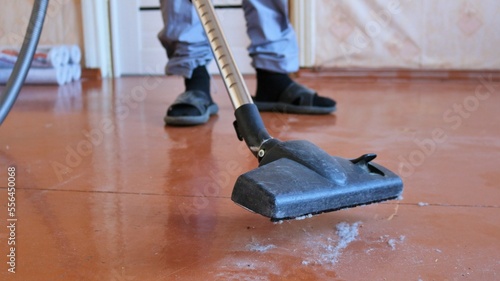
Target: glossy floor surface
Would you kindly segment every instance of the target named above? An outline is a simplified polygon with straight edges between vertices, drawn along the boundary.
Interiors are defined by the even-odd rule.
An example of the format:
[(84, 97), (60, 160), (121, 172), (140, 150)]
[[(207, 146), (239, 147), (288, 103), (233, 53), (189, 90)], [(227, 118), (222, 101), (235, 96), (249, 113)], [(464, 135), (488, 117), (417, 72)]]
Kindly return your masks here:
[[(370, 152), (378, 153), (378, 162), (401, 175), (405, 185), (403, 199), (324, 214), (305, 219), (273, 223), (234, 204), (230, 199), (233, 184), (239, 175), (256, 167), (257, 163), (244, 144), (238, 141), (233, 130), (233, 111), (220, 79), (216, 77), (213, 87), (220, 112), (205, 125), (197, 127), (164, 127), (163, 118), (166, 108), (182, 90), (182, 80), (172, 77), (130, 77), (113, 80), (89, 81), (61, 86), (25, 86), (13, 110), (0, 129), (0, 185), (1, 211), (0, 280), (7, 280), (421, 280), (500, 280), (500, 85), (485, 77), (476, 81), (410, 81), (330, 80), (326, 78), (298, 78), (300, 82), (338, 101), (337, 113), (325, 116), (308, 116), (267, 113), (261, 114), (271, 134), (281, 140), (308, 139), (330, 154), (351, 158)], [(8, 228), (8, 167), (16, 167), (15, 231)], [(8, 272), (10, 249), (8, 237), (15, 237), (15, 274)], [(253, 92), (256, 80), (248, 76), (249, 89)]]

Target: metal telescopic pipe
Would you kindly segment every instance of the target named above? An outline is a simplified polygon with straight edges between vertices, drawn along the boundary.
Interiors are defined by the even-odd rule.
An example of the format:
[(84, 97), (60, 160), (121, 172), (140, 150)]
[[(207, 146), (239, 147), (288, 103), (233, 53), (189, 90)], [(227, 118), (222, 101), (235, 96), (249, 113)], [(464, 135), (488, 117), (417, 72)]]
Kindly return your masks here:
[(265, 154), (264, 144), (271, 144), (269, 141), (273, 139), (267, 131), (257, 108), (253, 101), (251, 96), (229, 48), (221, 26), (219, 22), (213, 6), (210, 0), (192, 0), (208, 39), (223, 80), (235, 111), (236, 120), (234, 124), (239, 139), (245, 141), (248, 147), (254, 155), (260, 161)]
[(208, 0), (192, 0), (193, 3), (198, 14), (214, 54), (215, 59), (220, 71), (234, 108), (236, 109), (245, 104), (253, 104), (253, 102), (242, 76), (238, 69), (232, 54), (228, 46), (220, 24), (215, 13), (212, 3)]

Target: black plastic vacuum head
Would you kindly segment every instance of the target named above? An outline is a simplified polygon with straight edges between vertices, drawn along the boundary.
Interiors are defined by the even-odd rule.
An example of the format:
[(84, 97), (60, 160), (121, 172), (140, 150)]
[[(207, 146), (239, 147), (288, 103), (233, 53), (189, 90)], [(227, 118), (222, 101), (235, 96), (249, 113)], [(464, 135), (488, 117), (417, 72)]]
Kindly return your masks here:
[(366, 154), (356, 159), (350, 160), (330, 155), (308, 141), (294, 141), (282, 142), (272, 139), (260, 162), (259, 167), (240, 176), (237, 180), (232, 195), (232, 201), (252, 211), (270, 218), (274, 221), (338, 210), (397, 198), (401, 195), (403, 188), (402, 179), (389, 170), (377, 164), (369, 162), (377, 156), (373, 154)]
[(229, 49), (212, 4), (210, 0), (192, 0), (206, 34), (235, 111), (236, 120), (234, 124), (238, 139), (245, 141), (250, 150), (259, 160), (259, 167), (240, 176), (237, 181), (232, 196), (233, 201), (246, 208), (275, 220), (291, 218), (330, 211), (396, 198), (402, 193), (402, 181), (397, 175), (378, 165), (369, 163), (376, 155), (365, 155), (355, 160), (349, 160), (338, 157), (332, 157), (311, 143), (304, 141), (281, 142), (272, 138), (268, 133), (258, 111), (239, 71)]

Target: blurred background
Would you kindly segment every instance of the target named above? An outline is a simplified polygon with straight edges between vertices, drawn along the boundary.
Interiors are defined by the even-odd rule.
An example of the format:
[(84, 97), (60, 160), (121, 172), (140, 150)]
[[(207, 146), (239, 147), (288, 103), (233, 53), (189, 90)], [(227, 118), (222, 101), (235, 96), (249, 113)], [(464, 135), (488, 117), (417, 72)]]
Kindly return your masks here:
[[(430, 70), (492, 70), (500, 68), (500, 58), (496, 54), (500, 39), (499, 26), (500, 2), (493, 0), (444, 0), (440, 1), (424, 0), (393, 0), (389, 1), (375, 0), (289, 0), (290, 16), (297, 32), (301, 51), (301, 66), (315, 71), (334, 72), (343, 69), (407, 69)], [(162, 74), (167, 58), (156, 37), (162, 26), (158, 0), (51, 0), (40, 45), (77, 44), (83, 51), (83, 68), (99, 69), (104, 77), (140, 74)], [(234, 53), (244, 73), (253, 73), (246, 50), (249, 42), (245, 30), (243, 12), (239, 7), (241, 0), (214, 0), (218, 13)], [(3, 1), (0, 13), (0, 45), (21, 45), (33, 0), (13, 1)], [(212, 64), (211, 71), (217, 73), (216, 67)]]

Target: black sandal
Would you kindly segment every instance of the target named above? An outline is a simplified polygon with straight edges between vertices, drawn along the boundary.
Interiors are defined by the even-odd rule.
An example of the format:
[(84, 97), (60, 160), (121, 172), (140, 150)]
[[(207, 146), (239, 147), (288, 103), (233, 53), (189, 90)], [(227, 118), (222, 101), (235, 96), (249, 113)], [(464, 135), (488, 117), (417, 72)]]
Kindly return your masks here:
[[(204, 124), (209, 120), (210, 116), (216, 114), (218, 111), (218, 105), (210, 101), (206, 94), (200, 91), (194, 91), (187, 91), (179, 95), (174, 102), (169, 108), (164, 119), (166, 125), (183, 126), (188, 126)], [(195, 108), (201, 113), (199, 115), (172, 116), (168, 114), (173, 110), (173, 108), (178, 105), (187, 105)]]
[(264, 102), (253, 99), (260, 112), (261, 111), (302, 114), (328, 114), (336, 110), (336, 102), (331, 99), (319, 96), (315, 91), (297, 83), (294, 82), (281, 93), (277, 102)]

